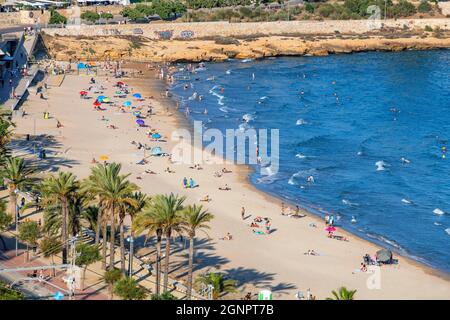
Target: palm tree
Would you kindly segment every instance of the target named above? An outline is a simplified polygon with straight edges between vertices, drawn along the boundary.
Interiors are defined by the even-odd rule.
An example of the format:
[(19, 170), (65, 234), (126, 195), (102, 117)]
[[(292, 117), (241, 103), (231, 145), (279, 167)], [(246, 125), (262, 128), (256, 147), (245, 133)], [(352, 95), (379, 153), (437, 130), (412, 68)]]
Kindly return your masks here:
[(186, 299), (191, 299), (192, 289), (193, 263), (194, 253), (194, 240), (197, 231), (210, 228), (208, 224), (214, 217), (213, 215), (206, 210), (204, 210), (202, 206), (190, 205), (183, 211), (183, 228), (186, 233), (189, 237), (190, 241), (189, 249), (188, 282), (187, 280), (188, 286)]
[(326, 299), (328, 300), (354, 300), (354, 296), (357, 291), (358, 290), (349, 290), (345, 287), (343, 286), (339, 288), (337, 292), (334, 289), (332, 292), (333, 297), (329, 298)]
[[(129, 196), (131, 200), (132, 198), (132, 203), (126, 203), (122, 205), (119, 211), (119, 221), (120, 243), (121, 267), (122, 272), (125, 273), (125, 241), (124, 220), (127, 213), (131, 219), (131, 224), (133, 224), (134, 217), (140, 212), (147, 206), (149, 202), (149, 198), (144, 193), (140, 192), (135, 192)], [(132, 228), (131, 235), (134, 239), (134, 232)]]
[(21, 190), (32, 183), (31, 175), (34, 171), (29, 167), (27, 166), (23, 158), (15, 157), (7, 157), (2, 173), (2, 177), (7, 180), (9, 195), (9, 210), (11, 215), (14, 216), (15, 222), (17, 222), (16, 208), (17, 204), (17, 197), (16, 190)]
[[(106, 165), (100, 164), (91, 169), (91, 174), (86, 182), (86, 187), (90, 193), (98, 196), (102, 204), (102, 213), (105, 214), (108, 210), (110, 221), (110, 258), (109, 267), (114, 269), (115, 255), (115, 226), (116, 216), (119, 212), (121, 206), (125, 204), (133, 205), (134, 201), (129, 195), (139, 187), (127, 180), (129, 174), (125, 175), (120, 175), (121, 165), (116, 163)], [(106, 246), (106, 220), (104, 215), (102, 218), (104, 225), (104, 242)]]
[(108, 286), (108, 290), (110, 294), (110, 298), (112, 301), (114, 292), (114, 287), (115, 283), (119, 281), (122, 277), (122, 274), (120, 270), (116, 268), (110, 268), (104, 273), (103, 280)]
[(236, 281), (231, 279), (226, 279), (224, 275), (220, 273), (214, 273), (210, 272), (199, 276), (196, 280), (196, 283), (202, 284), (206, 286), (212, 286), (212, 296), (213, 300), (217, 300), (222, 293), (231, 292), (236, 292)]
[(9, 142), (11, 138), (13, 131), (12, 133), (12, 128), (16, 125), (7, 119), (5, 119), (4, 115), (0, 115), (0, 156), (2, 157), (6, 155), (7, 151), (6, 146)]
[(144, 246), (150, 237), (154, 234), (156, 235), (156, 294), (159, 295), (160, 293), (160, 282), (161, 268), (160, 264), (161, 250), (161, 243), (163, 232), (163, 227), (161, 222), (158, 218), (157, 214), (149, 208), (139, 213), (134, 219), (132, 226), (132, 231), (139, 234), (146, 230), (147, 232), (145, 237)]
[(43, 203), (49, 205), (56, 205), (60, 207), (61, 211), (61, 231), (63, 246), (63, 264), (67, 264), (67, 253), (69, 249), (68, 236), (68, 222), (70, 206), (70, 202), (77, 192), (79, 187), (79, 183), (76, 179), (76, 176), (68, 172), (59, 172), (58, 176), (50, 176), (43, 181), (40, 188), (43, 198)]
[(172, 193), (169, 195), (156, 195), (152, 201), (150, 210), (154, 212), (157, 221), (161, 223), (163, 233), (164, 233), (166, 242), (165, 245), (165, 255), (164, 278), (163, 285), (164, 291), (168, 291), (168, 276), (169, 270), (170, 248), (170, 240), (173, 232), (181, 232), (182, 220), (183, 203), (187, 197), (175, 195)]

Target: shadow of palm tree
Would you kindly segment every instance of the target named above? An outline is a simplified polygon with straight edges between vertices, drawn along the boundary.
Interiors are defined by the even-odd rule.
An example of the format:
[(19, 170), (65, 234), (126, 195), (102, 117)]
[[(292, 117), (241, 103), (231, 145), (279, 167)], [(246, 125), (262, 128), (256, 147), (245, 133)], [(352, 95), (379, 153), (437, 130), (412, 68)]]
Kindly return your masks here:
[[(34, 154), (36, 157), (29, 160), (30, 163), (34, 168), (36, 172), (42, 171), (57, 172), (61, 167), (70, 168), (74, 165), (80, 163), (75, 160), (67, 159), (66, 155), (70, 148), (63, 151), (61, 149), (63, 145), (58, 141), (57, 141), (53, 135), (42, 134), (32, 137), (28, 142), (25, 137), (26, 136), (20, 137), (18, 136), (12, 139), (10, 143), (10, 148), (19, 156)], [(47, 157), (41, 160), (38, 156), (39, 152), (45, 148)]]
[(269, 289), (273, 292), (277, 291), (281, 293), (287, 290), (295, 289), (297, 287), (293, 284), (287, 283), (281, 283), (274, 285), (273, 284), (274, 277), (275, 273), (262, 272), (255, 269), (246, 268), (242, 267), (237, 267), (239, 268), (234, 268), (225, 270), (224, 273), (227, 278), (233, 279), (237, 281), (237, 286), (241, 287), (244, 285), (250, 284), (257, 288)]

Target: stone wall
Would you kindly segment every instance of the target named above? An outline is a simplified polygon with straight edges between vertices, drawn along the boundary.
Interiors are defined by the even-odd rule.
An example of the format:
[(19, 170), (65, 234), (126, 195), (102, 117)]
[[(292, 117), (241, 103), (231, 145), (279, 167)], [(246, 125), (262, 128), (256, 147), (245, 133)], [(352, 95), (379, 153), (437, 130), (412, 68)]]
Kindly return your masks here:
[(355, 20), (337, 21), (333, 20), (323, 21), (288, 21), (249, 23), (210, 22), (190, 23), (160, 23), (115, 25), (103, 26), (69, 25), (62, 29), (55, 28), (43, 30), (50, 35), (68, 35), (75, 36), (79, 35), (88, 36), (121, 35), (141, 35), (153, 39), (160, 39), (164, 40), (175, 39), (190, 39), (207, 37), (226, 36), (242, 37), (256, 35), (311, 34), (332, 34), (337, 32), (344, 33), (364, 33), (372, 31), (384, 24), (385, 27), (406, 29), (422, 29), (426, 26), (435, 27), (439, 27), (444, 30), (450, 30), (450, 19), (399, 19), (378, 22), (366, 20)]

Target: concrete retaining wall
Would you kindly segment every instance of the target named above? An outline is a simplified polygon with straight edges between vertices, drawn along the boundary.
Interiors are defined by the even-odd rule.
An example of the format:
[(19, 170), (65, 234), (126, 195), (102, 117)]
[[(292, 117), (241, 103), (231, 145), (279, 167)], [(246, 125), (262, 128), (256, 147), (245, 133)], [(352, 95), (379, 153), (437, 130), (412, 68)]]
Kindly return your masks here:
[(70, 25), (62, 29), (55, 28), (43, 30), (49, 35), (78, 36), (76, 35), (91, 36), (120, 35), (135, 35), (139, 34), (152, 39), (161, 39), (165, 40), (174, 39), (184, 39), (221, 36), (232, 36), (269, 35), (292, 34), (309, 34), (334, 33), (337, 31), (341, 33), (366, 33), (380, 27), (383, 23), (385, 27), (398, 28), (405, 28), (412, 29), (417, 28), (422, 29), (426, 26), (435, 27), (439, 27), (444, 30), (450, 30), (450, 18), (445, 19), (406, 19), (390, 20), (378, 22), (366, 20), (356, 20), (336, 21), (332, 20), (324, 21), (291, 21), (248, 23), (211, 22), (189, 23), (170, 23), (136, 24), (102, 26)]

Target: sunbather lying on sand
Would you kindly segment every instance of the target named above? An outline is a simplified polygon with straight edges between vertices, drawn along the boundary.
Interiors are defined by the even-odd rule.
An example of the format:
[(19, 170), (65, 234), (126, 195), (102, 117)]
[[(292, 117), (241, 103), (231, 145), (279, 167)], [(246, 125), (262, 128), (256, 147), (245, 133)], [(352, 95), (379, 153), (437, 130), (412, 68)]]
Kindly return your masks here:
[(175, 171), (172, 171), (168, 166), (165, 170), (165, 172), (170, 173), (175, 173)]
[(250, 227), (255, 228), (259, 228), (260, 227), (257, 223), (253, 222), (250, 224)]
[(330, 238), (342, 241), (346, 241), (347, 242), (349, 241), (346, 237), (332, 234), (333, 233), (329, 233), (328, 236)]
[(148, 169), (144, 171), (146, 172), (144, 173), (151, 174), (155, 174), (157, 173), (149, 169)]
[(218, 189), (222, 191), (230, 191), (231, 189), (226, 183), (224, 187), (219, 187)]
[(112, 129), (118, 129), (118, 127), (114, 125), (108, 125), (107, 128)]
[(223, 238), (219, 238), (219, 240), (232, 240), (233, 239), (231, 234), (230, 233), (226, 233), (228, 234), (224, 237)]
[(224, 173), (230, 173), (233, 171), (229, 170), (225, 169), (227, 168), (223, 168), (222, 171)]
[(217, 177), (222, 177), (222, 173), (221, 173), (217, 171), (213, 173), (215, 174), (212, 176)]
[(264, 235), (265, 233), (263, 231), (252, 229), (253, 233), (257, 235)]
[(210, 195), (206, 195), (205, 197), (199, 200), (199, 201), (204, 202), (210, 202), (212, 199), (208, 196)]
[(308, 251), (304, 253), (304, 255), (308, 255), (316, 256), (320, 255), (313, 250), (308, 250)]

